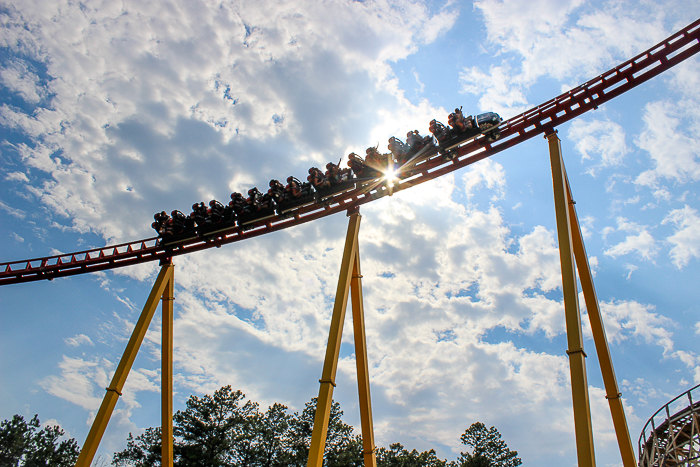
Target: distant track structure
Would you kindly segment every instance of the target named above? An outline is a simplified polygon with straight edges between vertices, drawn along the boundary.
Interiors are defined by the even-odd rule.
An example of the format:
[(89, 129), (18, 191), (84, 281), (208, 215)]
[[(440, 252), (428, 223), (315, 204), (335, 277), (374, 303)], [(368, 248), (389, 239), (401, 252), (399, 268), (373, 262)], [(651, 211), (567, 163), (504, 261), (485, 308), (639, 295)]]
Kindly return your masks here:
[(697, 385), (666, 404), (651, 417), (646, 424), (639, 439), (638, 449), (639, 455), (639, 467), (645, 467), (700, 466), (700, 385)]
[(483, 137), (469, 141), (456, 149), (456, 157), (450, 160), (438, 155), (420, 162), (390, 190), (378, 184), (370, 189), (360, 186), (333, 196), (321, 204), (312, 204), (295, 210), (291, 216), (277, 215), (244, 227), (237, 226), (203, 238), (198, 237), (173, 245), (159, 245), (157, 237), (77, 252), (23, 260), (0, 263), (0, 286), (89, 273), (154, 261), (165, 261), (173, 257), (248, 239), (281, 230), (354, 208), (405, 189), (421, 184), (457, 170), (517, 145), (536, 136), (551, 132), (558, 126), (591, 110), (660, 74), (700, 51), (700, 19), (648, 50), (604, 73), (544, 103), (501, 123), (499, 127), (501, 138), (494, 142), (489, 142)]

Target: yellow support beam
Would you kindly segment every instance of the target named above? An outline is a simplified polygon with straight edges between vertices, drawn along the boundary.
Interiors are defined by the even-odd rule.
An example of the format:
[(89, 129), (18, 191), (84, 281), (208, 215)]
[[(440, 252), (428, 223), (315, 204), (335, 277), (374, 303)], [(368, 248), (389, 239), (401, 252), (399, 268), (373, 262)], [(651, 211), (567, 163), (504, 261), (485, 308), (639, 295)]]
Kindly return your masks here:
[(355, 351), (357, 373), (361, 427), (363, 439), (363, 455), (365, 467), (376, 467), (376, 459), (371, 402), (369, 376), (363, 303), (359, 250), (357, 249), (353, 266), (351, 285), (351, 295)]
[(320, 385), (307, 467), (322, 467), (334, 388), (346, 309), (350, 290), (352, 290), (353, 319), (358, 377), (358, 388), (360, 400), (360, 410), (363, 440), (363, 455), (366, 467), (376, 467), (376, 463), (369, 383), (369, 378), (364, 327), (364, 314), (362, 302), (361, 277), (359, 259), (358, 237), (361, 217), (358, 210), (347, 213), (350, 219), (346, 239), (334, 306), (323, 370)]
[(545, 136), (548, 141), (552, 171), (553, 185), (562, 276), (562, 284), (565, 310), (569, 361), (570, 361), (571, 382), (578, 463), (578, 467), (595, 467), (595, 458), (585, 360), (586, 355), (583, 348), (583, 343), (574, 256), (572, 245), (573, 241), (569, 208), (570, 201), (566, 187), (566, 178), (564, 165), (561, 153), (560, 140), (553, 131)]
[(76, 467), (89, 467), (93, 460), (110, 418), (118, 399), (121, 394), (129, 372), (132, 366), (156, 309), (159, 301), (168, 289), (172, 298), (173, 265), (169, 263), (163, 265), (144, 307), (109, 386), (106, 390), (106, 394), (95, 418), (76, 463)]
[(593, 336), (608, 401), (624, 467), (636, 467), (637, 463), (635, 457), (619, 389), (616, 378), (597, 296), (576, 210), (575, 204), (567, 176), (564, 169), (567, 192), (569, 200), (569, 215), (573, 240), (574, 255), (591, 326)]
[(164, 467), (173, 467), (173, 428), (172, 424), (173, 416), (173, 318), (174, 285), (173, 274), (168, 282), (162, 297), (162, 333), (161, 358), (162, 362), (161, 377), (161, 422), (162, 432), (161, 465)]

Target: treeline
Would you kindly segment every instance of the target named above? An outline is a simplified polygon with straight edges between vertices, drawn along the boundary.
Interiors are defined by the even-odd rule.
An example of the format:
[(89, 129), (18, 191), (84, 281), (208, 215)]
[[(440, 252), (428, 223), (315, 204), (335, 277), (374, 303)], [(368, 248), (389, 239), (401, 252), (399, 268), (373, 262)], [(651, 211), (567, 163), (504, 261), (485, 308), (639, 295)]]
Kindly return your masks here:
[[(179, 467), (305, 467), (307, 462), (316, 408), (316, 398), (309, 401), (301, 412), (289, 413), (286, 406), (276, 403), (263, 412), (257, 403), (247, 400), (242, 393), (225, 386), (210, 395), (189, 397), (184, 408), (173, 415), (174, 449), (174, 466)], [(516, 467), (522, 463), (516, 451), (510, 451), (496, 429), (478, 422), (471, 425), (461, 437), (461, 441), (470, 448), (455, 461), (440, 460), (433, 449), (422, 452), (406, 449), (399, 443), (379, 448), (376, 453), (378, 467)], [(38, 451), (40, 443), (24, 443), (25, 454), (21, 454), (17, 427), (19, 415), (11, 422), (7, 420), (0, 425), (0, 467), (64, 466), (73, 465), (78, 455), (77, 443), (73, 440), (59, 442), (58, 438), (63, 434), (57, 426), (52, 429), (54, 452), (59, 451), (67, 455), (60, 459), (54, 455), (51, 461), (39, 462), (40, 454), (32, 454), (32, 450)], [(363, 466), (362, 437), (353, 433), (353, 427), (341, 421), (343, 413), (338, 402), (332, 402), (323, 467), (356, 467)], [(124, 450), (114, 454), (112, 464), (118, 467), (152, 467), (161, 465), (161, 428), (147, 428), (143, 434), (135, 437), (130, 433)], [(32, 427), (39, 428), (37, 416), (31, 422)], [(48, 453), (50, 449), (42, 448)]]
[(63, 439), (65, 432), (57, 426), (46, 426), (42, 428), (37, 414), (28, 423), (21, 415), (14, 415), (12, 419), (4, 420), (0, 425), (0, 467), (41, 467), (45, 466), (58, 467), (73, 467), (79, 455), (79, 448), (75, 439)]

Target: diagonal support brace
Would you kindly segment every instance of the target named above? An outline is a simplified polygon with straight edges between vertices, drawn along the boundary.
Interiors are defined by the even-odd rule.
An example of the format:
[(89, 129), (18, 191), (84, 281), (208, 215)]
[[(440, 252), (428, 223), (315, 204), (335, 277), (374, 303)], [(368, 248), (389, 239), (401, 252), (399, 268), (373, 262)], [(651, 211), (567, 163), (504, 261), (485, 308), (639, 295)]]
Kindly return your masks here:
[[(173, 273), (174, 266), (170, 263), (165, 263), (162, 267), (144, 307), (105, 395), (76, 463), (76, 467), (90, 467), (117, 402), (121, 394), (128, 375), (161, 298), (167, 299), (163, 302), (164, 309), (168, 303), (171, 317), (172, 315)], [(172, 415), (170, 415), (169, 439), (163, 439), (163, 447), (169, 444), (172, 453)], [(166, 459), (164, 455), (164, 466), (172, 466), (172, 455), (169, 464), (165, 463)], [(169, 390), (172, 399), (172, 372)], [(164, 437), (168, 431), (168, 427), (163, 426)], [(169, 409), (172, 410), (172, 402)]]
[(566, 188), (566, 178), (559, 138), (554, 131), (545, 136), (549, 143), (559, 248), (561, 265), (568, 348), (567, 353), (569, 357), (574, 418), (578, 463), (579, 467), (596, 467), (587, 379), (583, 343), (573, 247), (571, 221), (569, 212), (570, 200)]
[(576, 209), (566, 170), (564, 170), (564, 175), (568, 199), (571, 200), (568, 206), (573, 244), (574, 255), (586, 307), (591, 326), (595, 347), (602, 375), (611, 414), (621, 456), (623, 467), (636, 467), (637, 465), (627, 423), (621, 396), (617, 382), (606, 335), (599, 303), (594, 285), (592, 272), (590, 268)]
[(376, 462), (369, 382), (362, 296), (358, 240), (360, 221), (359, 209), (348, 210), (349, 223), (335, 300), (324, 364), (320, 385), (307, 467), (322, 467), (333, 395), (345, 315), (349, 294), (352, 293), (352, 305), (356, 361), (358, 376), (358, 385), (363, 443), (364, 466), (369, 467), (376, 467)]
[[(567, 202), (569, 226), (574, 257), (589, 318), (597, 355), (600, 366), (609, 406), (615, 430), (623, 466), (628, 467), (636, 467), (636, 462), (622, 401), (613, 366), (612, 359), (606, 336), (600, 308), (587, 255), (572, 193), (567, 174), (561, 156), (561, 150), (558, 138), (555, 133), (551, 133), (546, 136), (549, 142), (553, 168), (553, 181), (555, 177), (554, 165), (558, 157), (560, 163), (562, 176)], [(576, 350), (570, 350), (566, 353), (570, 355)], [(581, 347), (580, 351), (585, 358), (585, 353)]]

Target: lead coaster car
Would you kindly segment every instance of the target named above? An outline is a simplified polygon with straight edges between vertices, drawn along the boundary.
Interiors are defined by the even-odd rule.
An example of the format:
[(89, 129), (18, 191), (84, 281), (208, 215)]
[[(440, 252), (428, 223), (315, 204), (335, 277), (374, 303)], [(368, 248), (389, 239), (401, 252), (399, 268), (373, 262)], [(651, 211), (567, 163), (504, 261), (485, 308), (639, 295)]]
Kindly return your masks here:
[(493, 142), (500, 138), (500, 131), (497, 126), (502, 122), (501, 116), (493, 112), (488, 112), (474, 117), (474, 127), (470, 129), (462, 130), (446, 126), (436, 120), (430, 121), (430, 130), (438, 141), (438, 149), (439, 153), (448, 157), (453, 158), (452, 150), (458, 145), (475, 138), (483, 134), (488, 142)]

